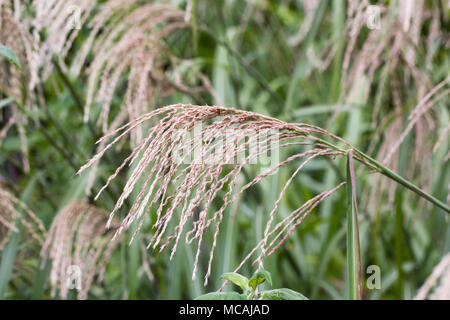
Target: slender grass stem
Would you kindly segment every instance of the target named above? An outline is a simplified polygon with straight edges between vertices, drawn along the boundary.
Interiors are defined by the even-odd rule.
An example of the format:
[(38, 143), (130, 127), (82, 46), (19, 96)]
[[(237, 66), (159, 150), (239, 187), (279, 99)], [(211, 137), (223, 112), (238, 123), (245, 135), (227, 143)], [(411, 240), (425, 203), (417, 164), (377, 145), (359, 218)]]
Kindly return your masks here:
[(414, 192), (427, 200), (442, 209), (446, 212), (450, 214), (450, 206), (447, 205), (428, 193), (416, 186), (412, 183), (402, 177), (398, 174), (388, 168), (369, 156), (358, 150), (354, 148), (355, 156), (358, 156), (362, 158), (362, 160), (357, 157), (354, 157), (365, 164), (365, 160), (366, 161), (377, 169), (377, 171), (395, 181)]
[(347, 154), (347, 206), (348, 204), (347, 213), (347, 265), (349, 298), (352, 300), (358, 300), (362, 299), (362, 287), (361, 264), (359, 234), (358, 212), (357, 205), (355, 179), (354, 173), (353, 152), (351, 149)]

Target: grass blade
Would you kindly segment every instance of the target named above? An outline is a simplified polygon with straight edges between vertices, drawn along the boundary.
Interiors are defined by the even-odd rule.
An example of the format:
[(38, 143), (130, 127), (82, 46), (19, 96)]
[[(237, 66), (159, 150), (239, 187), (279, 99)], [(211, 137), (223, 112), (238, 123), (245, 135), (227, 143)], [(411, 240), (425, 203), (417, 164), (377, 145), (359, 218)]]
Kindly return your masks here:
[(356, 189), (354, 172), (353, 153), (351, 150), (347, 154), (347, 198), (348, 202), (347, 217), (347, 264), (348, 280), (349, 298), (353, 300), (362, 299), (361, 261), (360, 254), (359, 234), (357, 202), (356, 197)]
[(12, 273), (17, 251), (18, 251), (20, 236), (20, 232), (14, 232), (8, 244), (3, 251), (0, 266), (0, 300), (4, 299), (6, 290)]

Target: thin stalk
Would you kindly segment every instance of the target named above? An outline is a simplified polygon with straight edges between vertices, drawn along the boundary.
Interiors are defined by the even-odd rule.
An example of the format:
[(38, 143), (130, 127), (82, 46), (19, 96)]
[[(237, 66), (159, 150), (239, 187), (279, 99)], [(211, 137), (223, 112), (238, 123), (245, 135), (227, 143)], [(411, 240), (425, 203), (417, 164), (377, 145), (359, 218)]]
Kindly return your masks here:
[(71, 145), (76, 152), (82, 158), (80, 159), (85, 159), (86, 157), (80, 147), (76, 142), (74, 144), (74, 141), (65, 130), (64, 128), (59, 122), (50, 112), (49, 108), (45, 108), (45, 114), (47, 115), (47, 119), (54, 125), (56, 129), (60, 134), (67, 145)]
[(344, 45), (345, 22), (346, 16), (346, 4), (344, 0), (336, 0), (332, 2), (333, 14), (333, 23), (335, 47), (336, 52), (333, 63), (333, 71), (331, 87), (331, 101), (334, 102), (338, 101), (340, 96), (340, 87), (342, 79), (342, 75), (341, 72), (343, 55)]
[[(346, 143), (348, 147), (354, 151), (354, 158), (362, 163), (368, 167), (371, 168), (395, 181), (414, 192), (417, 194), (445, 211), (445, 212), (450, 214), (450, 206), (447, 205), (433, 196), (418, 187), (398, 174), (388, 168), (379, 162), (356, 148), (352, 146), (348, 143)], [(341, 152), (348, 152), (343, 149), (338, 147), (331, 143), (322, 139), (315, 137), (311, 137), (316, 141), (322, 144), (326, 145), (335, 150)]]
[[(46, 138), (52, 145), (75, 170), (76, 170), (77, 167), (68, 153), (66, 153), (64, 149), (60, 147), (56, 141), (55, 141), (47, 130), (44, 126), (40, 126), (39, 128)], [(27, 111), (26, 113), (24, 108), (18, 104), (16, 104), (19, 109), (26, 115), (31, 118), (32, 116)], [(49, 116), (48, 112), (46, 115)], [(52, 119), (49, 120), (52, 121)]]
[(354, 157), (363, 163), (367, 162), (374, 167), (375, 167), (378, 172), (390, 178), (419, 195), (448, 213), (450, 213), (450, 206), (447, 205), (428, 193), (416, 186), (412, 183), (402, 177), (398, 174), (388, 168), (369, 156), (360, 151), (355, 148), (355, 156), (359, 156), (363, 159), (356, 157)]
[(358, 300), (362, 299), (362, 287), (361, 264), (359, 234), (358, 212), (357, 205), (356, 191), (354, 171), (353, 154), (351, 149), (347, 154), (347, 206), (348, 204), (347, 213), (347, 262), (348, 284), (348, 292), (350, 300)]

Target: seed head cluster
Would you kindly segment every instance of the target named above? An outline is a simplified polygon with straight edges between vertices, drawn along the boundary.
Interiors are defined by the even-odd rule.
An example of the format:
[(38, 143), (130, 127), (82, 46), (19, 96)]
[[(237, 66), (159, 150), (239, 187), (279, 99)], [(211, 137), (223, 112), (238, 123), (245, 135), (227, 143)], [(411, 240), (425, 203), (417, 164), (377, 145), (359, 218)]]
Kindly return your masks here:
[[(157, 119), (153, 125), (149, 127), (143, 139), (110, 177), (99, 193), (97, 197), (124, 168), (133, 166), (123, 191), (110, 215), (110, 222), (133, 191), (138, 194), (128, 213), (117, 230), (116, 236), (136, 221), (138, 225), (135, 234), (141, 229), (147, 212), (154, 210), (156, 217), (153, 236), (148, 246), (155, 248), (159, 245), (162, 250), (171, 244), (171, 257), (175, 253), (181, 236), (188, 243), (197, 242), (197, 246), (193, 274), (195, 276), (206, 230), (212, 228), (213, 236), (205, 279), (205, 284), (209, 276), (218, 234), (225, 210), (230, 204), (246, 190), (288, 163), (298, 163), (297, 168), (282, 190), (270, 215), (263, 241), (257, 246), (263, 249), (259, 261), (266, 253), (270, 254), (280, 246), (309, 212), (336, 189), (323, 193), (309, 201), (275, 226), (273, 224), (279, 203), (289, 184), (306, 164), (317, 157), (332, 157), (345, 155), (345, 152), (335, 150), (322, 143), (318, 136), (340, 140), (319, 127), (304, 124), (290, 124), (276, 119), (251, 112), (216, 106), (200, 106), (179, 104), (159, 108), (132, 121), (100, 139), (99, 143), (105, 143), (105, 147), (84, 166), (80, 169), (80, 173), (98, 161), (110, 148), (139, 127), (144, 127), (152, 119)], [(260, 173), (251, 181), (235, 191), (236, 182), (243, 169), (259, 156), (268, 152), (274, 153), (289, 147), (295, 147), (306, 150), (295, 153), (283, 160), (278, 160)], [(192, 155), (200, 148), (197, 153), (201, 160), (187, 162), (181, 161), (177, 155), (181, 149), (184, 156)], [(271, 143), (266, 130), (278, 132), (276, 145)], [(230, 167), (230, 159), (241, 159)], [(216, 211), (212, 203), (221, 202)], [(201, 130), (195, 130), (198, 124), (203, 124)], [(245, 135), (248, 131), (252, 132), (251, 138)], [(107, 145), (104, 140), (113, 139)], [(221, 150), (219, 158), (217, 150)], [(227, 139), (221, 139), (225, 135)]]

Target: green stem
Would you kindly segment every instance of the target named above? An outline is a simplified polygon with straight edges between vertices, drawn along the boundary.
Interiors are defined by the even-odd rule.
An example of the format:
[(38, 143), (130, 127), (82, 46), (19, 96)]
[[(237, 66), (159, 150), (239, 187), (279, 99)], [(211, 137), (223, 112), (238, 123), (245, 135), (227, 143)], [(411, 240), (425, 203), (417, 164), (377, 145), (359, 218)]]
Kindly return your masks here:
[[(418, 187), (398, 174), (388, 168), (376, 160), (344, 141), (343, 142), (347, 144), (348, 148), (354, 150), (354, 158), (362, 163), (368, 167), (374, 169), (385, 176), (386, 176), (404, 186), (435, 205), (450, 214), (450, 206), (447, 205), (433, 196)], [(343, 153), (347, 153), (347, 151), (341, 148), (340, 148), (329, 142), (319, 138), (311, 136), (314, 140), (335, 150)]]
[(374, 159), (355, 148), (354, 147), (355, 155), (360, 156), (363, 160), (356, 158), (363, 163), (366, 163), (366, 161), (377, 169), (377, 171), (386, 176), (399, 183), (427, 200), (442, 209), (448, 213), (450, 213), (450, 207), (433, 196), (424, 191), (385, 166), (380, 163)]
[(347, 264), (348, 280), (349, 298), (352, 300), (358, 300), (362, 299), (362, 287), (361, 264), (360, 252), (359, 233), (358, 213), (356, 197), (356, 190), (354, 173), (353, 152), (351, 149), (347, 154), (347, 203), (348, 207), (347, 210)]

